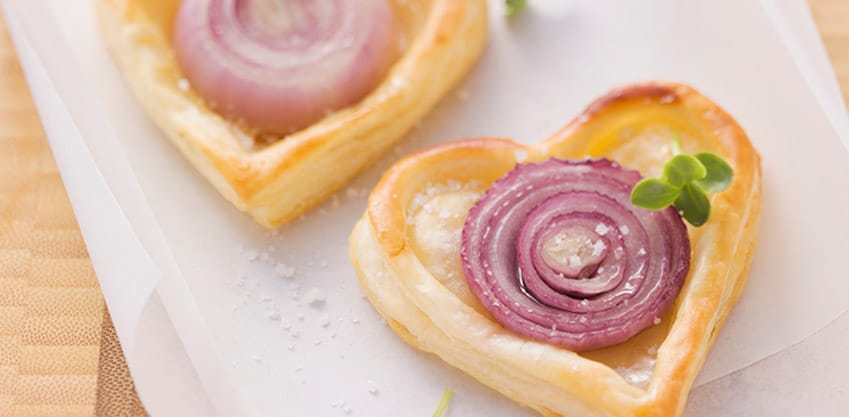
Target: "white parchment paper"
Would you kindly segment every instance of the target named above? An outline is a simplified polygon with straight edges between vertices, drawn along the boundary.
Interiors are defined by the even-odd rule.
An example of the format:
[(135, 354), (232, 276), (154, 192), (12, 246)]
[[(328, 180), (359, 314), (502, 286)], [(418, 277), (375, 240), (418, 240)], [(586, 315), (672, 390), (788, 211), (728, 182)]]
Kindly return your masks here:
[[(763, 155), (764, 194), (760, 241), (745, 295), (729, 319), (699, 380), (708, 382), (799, 342), (847, 309), (848, 268), (839, 249), (849, 247), (849, 224), (844, 214), (849, 198), (849, 159), (837, 132), (847, 138), (845, 113), (815, 66), (798, 65), (801, 47), (787, 47), (787, 38), (806, 44), (776, 21), (777, 3), (749, 1), (684, 2), (669, 0), (634, 2), (535, 1), (520, 17), (508, 23), (493, 6), (491, 44), (476, 69), (397, 149), (327, 204), (274, 234), (262, 229), (222, 200), (148, 120), (130, 94), (99, 39), (90, 2), (41, 1), (4, 3), (21, 24), (11, 29), (33, 45), (30, 60), (44, 67), (42, 90), (55, 92), (37, 99), (42, 114), (58, 114), (45, 122), (77, 214), (123, 344), (136, 345), (126, 353), (144, 401), (164, 415), (173, 415), (172, 402), (194, 407), (161, 380), (169, 363), (134, 353), (151, 351), (158, 338), (169, 342), (170, 361), (186, 364), (175, 344), (182, 344), (190, 364), (184, 387), (192, 384), (207, 395), (195, 402), (223, 416), (382, 415), (428, 415), (445, 385), (458, 391), (454, 415), (508, 416), (533, 415), (430, 356), (410, 350), (385, 327), (362, 296), (347, 258), (347, 235), (363, 210), (366, 194), (387, 166), (404, 154), (440, 142), (470, 136), (509, 136), (526, 143), (541, 140), (572, 118), (591, 99), (618, 84), (649, 79), (686, 81), (717, 101), (739, 120)], [(173, 324), (174, 335), (150, 325), (164, 316)], [(316, 308), (308, 302), (317, 295), (327, 300)], [(67, 115), (45, 111), (65, 106)]]

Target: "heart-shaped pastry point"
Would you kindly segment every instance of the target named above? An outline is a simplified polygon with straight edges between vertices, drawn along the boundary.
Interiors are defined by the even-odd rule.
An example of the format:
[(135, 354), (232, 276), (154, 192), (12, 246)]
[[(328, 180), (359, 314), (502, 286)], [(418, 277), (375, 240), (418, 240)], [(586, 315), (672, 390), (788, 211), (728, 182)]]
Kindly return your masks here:
[[(688, 86), (670, 83), (646, 83), (619, 88), (600, 98), (563, 129), (538, 145), (524, 146), (507, 139), (487, 138), (466, 140), (438, 146), (407, 157), (388, 170), (369, 198), (368, 210), (353, 231), (350, 243), (351, 257), (367, 297), (399, 336), (410, 345), (434, 354), (501, 393), (548, 416), (588, 417), (603, 416), (668, 417), (682, 415), (688, 392), (722, 324), (744, 286), (755, 243), (755, 233), (760, 209), (760, 158), (739, 125), (718, 106)], [(541, 340), (535, 340), (501, 324), (477, 298), (465, 279), (461, 257), (463, 227), (474, 205), (494, 182), (523, 162), (536, 163), (551, 159), (582, 160), (586, 157), (604, 157), (648, 177), (659, 176), (674, 147), (673, 134), (679, 138), (684, 153), (713, 152), (726, 160), (734, 170), (734, 181), (726, 191), (711, 196), (712, 217), (702, 228), (687, 227), (691, 254), (690, 269), (669, 310), (625, 342), (610, 347), (579, 352)], [(541, 256), (529, 262), (535, 267), (557, 267), (580, 276), (602, 267), (608, 257), (615, 257), (616, 243), (612, 233), (578, 222), (562, 225), (572, 237), (546, 234), (531, 236)], [(597, 250), (581, 251), (581, 236), (591, 241), (604, 239)], [(627, 225), (628, 234), (639, 233), (632, 225)]]

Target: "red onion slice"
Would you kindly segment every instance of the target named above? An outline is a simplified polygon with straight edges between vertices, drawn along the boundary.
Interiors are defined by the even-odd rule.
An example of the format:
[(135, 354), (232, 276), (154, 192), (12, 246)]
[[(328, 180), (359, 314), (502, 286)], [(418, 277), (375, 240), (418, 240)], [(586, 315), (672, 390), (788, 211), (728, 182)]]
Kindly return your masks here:
[(563, 346), (578, 351), (602, 348), (623, 342), (651, 325), (668, 310), (681, 290), (689, 268), (690, 246), (686, 227), (673, 207), (658, 211), (649, 211), (630, 204), (630, 190), (642, 177), (635, 171), (625, 169), (606, 159), (571, 161), (551, 159), (540, 163), (522, 164), (494, 183), (470, 211), (463, 228), (461, 255), (465, 274), (471, 290), (495, 319), (505, 327), (530, 338)]
[(355, 2), (340, 0), (183, 0), (174, 24), (174, 44), (179, 64), (194, 89), (217, 111), (261, 130), (272, 132), (289, 132), (308, 126), (330, 112), (357, 102), (375, 87), (384, 76), (397, 52), (393, 36), (394, 16), (387, 0), (360, 0)]

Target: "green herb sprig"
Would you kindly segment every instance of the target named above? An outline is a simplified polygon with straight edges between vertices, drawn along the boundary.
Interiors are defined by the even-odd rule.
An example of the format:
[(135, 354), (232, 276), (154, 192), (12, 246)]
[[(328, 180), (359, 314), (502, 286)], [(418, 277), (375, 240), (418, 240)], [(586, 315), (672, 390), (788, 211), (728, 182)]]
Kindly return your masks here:
[(439, 404), (432, 417), (441, 417), (443, 413), (447, 407), (450, 401), (453, 396), (453, 391), (449, 388), (446, 387), (444, 391), (441, 399)]
[(672, 204), (690, 224), (697, 227), (702, 226), (709, 219), (711, 207), (707, 193), (718, 193), (728, 188), (733, 180), (733, 170), (727, 162), (716, 154), (705, 152), (690, 155), (680, 154), (680, 145), (676, 137), (674, 149), (675, 155), (665, 164), (662, 177), (642, 179), (632, 190), (631, 201), (636, 206), (652, 210), (662, 210)]
[(523, 10), (527, 4), (527, 0), (505, 0), (505, 12), (508, 17), (514, 16)]

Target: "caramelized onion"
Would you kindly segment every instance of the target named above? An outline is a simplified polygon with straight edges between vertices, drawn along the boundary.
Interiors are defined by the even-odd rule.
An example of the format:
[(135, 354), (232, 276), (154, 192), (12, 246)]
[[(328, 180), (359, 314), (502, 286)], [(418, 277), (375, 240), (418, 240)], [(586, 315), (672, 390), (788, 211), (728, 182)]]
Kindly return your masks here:
[(355, 103), (373, 89), (384, 76), (397, 52), (394, 37), (394, 16), (387, 0), (183, 0), (174, 24), (174, 44), (178, 61), (192, 87), (215, 109), (227, 116), (267, 132), (289, 132), (308, 126), (330, 112)]
[(635, 171), (625, 169), (606, 159), (571, 161), (551, 159), (540, 163), (522, 164), (494, 183), (470, 211), (463, 228), (461, 255), (465, 274), (471, 290), (490, 314), (505, 327), (527, 337), (580, 351), (606, 347), (623, 342), (657, 321), (673, 303), (682, 287), (689, 268), (690, 249), (686, 226), (672, 206), (660, 211), (649, 211), (630, 204), (630, 190), (642, 177)]

